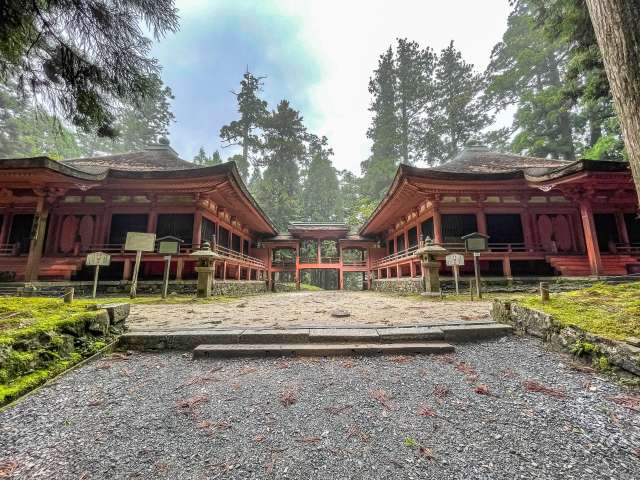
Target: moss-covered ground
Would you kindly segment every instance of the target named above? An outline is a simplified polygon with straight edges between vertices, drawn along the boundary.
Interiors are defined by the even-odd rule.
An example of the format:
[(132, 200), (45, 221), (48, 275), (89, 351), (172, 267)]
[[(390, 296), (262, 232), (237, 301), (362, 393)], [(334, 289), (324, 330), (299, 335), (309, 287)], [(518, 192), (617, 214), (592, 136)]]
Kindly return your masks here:
[(588, 332), (612, 339), (622, 340), (629, 336), (640, 337), (640, 282), (635, 282), (616, 285), (600, 283), (584, 289), (562, 293), (552, 294), (549, 302), (542, 302), (539, 296), (524, 296), (517, 299), (524, 305), (551, 314), (562, 326), (576, 326)]

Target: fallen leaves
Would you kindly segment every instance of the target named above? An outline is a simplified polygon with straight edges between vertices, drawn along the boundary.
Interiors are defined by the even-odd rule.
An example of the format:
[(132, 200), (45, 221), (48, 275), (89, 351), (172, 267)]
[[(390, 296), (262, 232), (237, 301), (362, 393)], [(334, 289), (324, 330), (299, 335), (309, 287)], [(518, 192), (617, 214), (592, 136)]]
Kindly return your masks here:
[(450, 392), (448, 388), (444, 385), (435, 385), (434, 388), (434, 394), (436, 398), (437, 398), (441, 401), (448, 396)]
[(392, 357), (390, 361), (397, 364), (406, 364), (411, 362), (413, 358), (403, 355), (399, 355)]
[(9, 478), (15, 471), (19, 465), (17, 461), (13, 460), (7, 460), (3, 461), (0, 461), (0, 478)]
[(280, 398), (280, 402), (284, 407), (288, 407), (296, 403), (297, 401), (297, 397), (296, 392), (292, 389), (286, 389), (281, 393)]
[(436, 417), (437, 415), (438, 414), (434, 410), (427, 406), (424, 405), (419, 408), (418, 413), (419, 416), (428, 417)]
[(180, 410), (185, 411), (192, 411), (196, 407), (205, 403), (209, 402), (209, 397), (206, 395), (196, 395), (182, 399), (176, 401), (176, 407)]
[(368, 443), (369, 441), (369, 435), (364, 432), (356, 425), (351, 425), (348, 429), (346, 435), (347, 439), (356, 438), (360, 439), (363, 443)]
[(387, 410), (393, 410), (389, 402), (393, 397), (389, 393), (382, 389), (377, 389), (370, 391), (370, 395), (372, 399), (376, 400), (381, 406)]
[(478, 384), (474, 389), (474, 391), (476, 394), (485, 395), (490, 395), (489, 389), (487, 385), (482, 384)]
[(617, 404), (627, 408), (633, 411), (640, 411), (640, 396), (619, 395), (617, 396), (613, 396), (605, 397), (609, 400)]
[(317, 444), (321, 441), (321, 437), (319, 436), (305, 436), (300, 439), (301, 444), (302, 443), (307, 444)]
[(530, 380), (525, 380), (522, 384), (525, 391), (540, 393), (558, 398), (565, 398), (568, 396), (564, 390), (546, 386), (538, 381), (529, 379)]

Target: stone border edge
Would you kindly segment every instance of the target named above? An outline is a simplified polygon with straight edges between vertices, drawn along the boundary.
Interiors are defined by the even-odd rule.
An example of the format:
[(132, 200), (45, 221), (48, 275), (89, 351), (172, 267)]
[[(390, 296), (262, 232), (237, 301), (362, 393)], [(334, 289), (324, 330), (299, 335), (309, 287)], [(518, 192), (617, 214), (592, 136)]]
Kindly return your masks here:
[(562, 326), (550, 314), (521, 305), (514, 300), (494, 299), (491, 314), (494, 321), (512, 325), (515, 331), (521, 334), (527, 334), (541, 339), (553, 349), (570, 353), (577, 357), (589, 360), (604, 368), (611, 365), (633, 375), (640, 376), (640, 347), (621, 341), (613, 340), (589, 333), (576, 326)]

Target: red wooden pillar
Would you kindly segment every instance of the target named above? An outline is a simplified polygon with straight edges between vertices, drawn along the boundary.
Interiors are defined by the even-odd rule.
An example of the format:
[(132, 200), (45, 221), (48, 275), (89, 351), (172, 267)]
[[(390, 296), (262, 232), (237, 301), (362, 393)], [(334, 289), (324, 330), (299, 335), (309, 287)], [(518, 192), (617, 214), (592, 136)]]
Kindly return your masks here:
[(588, 257), (592, 275), (598, 276), (602, 271), (602, 263), (597, 238), (594, 218), (592, 208), (590, 202), (587, 200), (579, 200), (580, 212), (586, 247)]
[(409, 248), (408, 234), (408, 230), (406, 227), (403, 233), (404, 239), (405, 250)]
[(223, 263), (223, 271), (222, 280), (225, 281), (226, 281), (227, 266), (227, 262), (225, 260)]
[(131, 268), (131, 261), (130, 259), (126, 259), (124, 260), (123, 273), (123, 280), (130, 280), (131, 278), (132, 273)]
[(416, 262), (412, 261), (410, 263), (410, 274), (411, 278), (415, 278), (416, 270), (415, 263)]
[(178, 258), (176, 262), (176, 280), (182, 280), (182, 277), (184, 265), (184, 261), (182, 258)]
[(6, 244), (8, 241), (12, 217), (12, 213), (7, 211), (3, 211), (2, 226), (0, 230), (0, 244)]
[(396, 266), (397, 278), (401, 278), (402, 274), (402, 272), (400, 264), (397, 264)]
[(36, 222), (35, 237), (31, 241), (25, 271), (25, 280), (28, 282), (35, 281), (38, 279), (40, 263), (43, 251), (45, 233), (49, 211), (45, 197), (39, 197), (34, 221)]
[(620, 242), (626, 245), (630, 244), (626, 223), (624, 218), (624, 214), (621, 210), (615, 213), (616, 221), (617, 226), (619, 235)]
[[(202, 242), (201, 233), (202, 235), (202, 220), (203, 216), (201, 211), (197, 210), (194, 214), (194, 220), (192, 236), (192, 243), (194, 247), (199, 247)], [(204, 239), (207, 241), (212, 241), (209, 239)]]
[(510, 280), (513, 278), (512, 274), (510, 258), (507, 254), (507, 256), (503, 257), (503, 273), (504, 277)]
[[(294, 278), (296, 289), (299, 290), (300, 288), (300, 260), (299, 256), (300, 244), (299, 241), (296, 245), (295, 254), (296, 254), (295, 261), (295, 271)], [(318, 240), (318, 246), (317, 250), (318, 256), (318, 264), (320, 261), (320, 248), (319, 246), (320, 244)]]
[(476, 221), (479, 234), (480, 233), (487, 235), (487, 229), (486, 216), (484, 211), (481, 207), (476, 213)]
[(523, 231), (523, 238), (525, 246), (525, 250), (530, 251), (534, 251), (534, 242), (532, 237), (531, 224), (531, 216), (527, 207), (520, 213), (522, 227)]
[(441, 213), (437, 210), (438, 206), (435, 202), (433, 205), (433, 221), (434, 237), (433, 239), (434, 243), (439, 244), (443, 243), (442, 234)]
[(321, 239), (317, 239), (317, 263), (320, 264), (321, 262)]
[(147, 229), (147, 233), (154, 233), (156, 232), (157, 224), (157, 211), (152, 206), (152, 209), (149, 214), (148, 218)]

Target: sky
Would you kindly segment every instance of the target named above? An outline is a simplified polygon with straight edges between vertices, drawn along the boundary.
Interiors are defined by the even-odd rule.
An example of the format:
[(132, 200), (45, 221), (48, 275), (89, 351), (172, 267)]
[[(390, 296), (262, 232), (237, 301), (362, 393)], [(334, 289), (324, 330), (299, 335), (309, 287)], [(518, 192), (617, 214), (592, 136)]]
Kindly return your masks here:
[[(335, 167), (360, 173), (360, 162), (369, 157), (371, 145), (365, 134), (370, 122), (368, 82), (381, 54), (401, 36), (439, 51), (453, 40), (467, 62), (474, 64), (480, 72), (486, 67), (492, 47), (499, 41), (505, 29), (509, 10), (509, 0), (177, 0), (180, 17), (180, 30), (155, 43), (153, 53), (163, 66), (162, 79), (173, 91), (175, 97), (172, 106), (177, 121), (170, 127), (170, 144), (184, 159), (191, 159), (202, 145), (209, 154), (217, 148), (224, 158), (235, 153), (231, 148), (223, 148), (219, 136), (220, 127), (239, 117), (232, 90), (237, 90), (245, 69), (265, 78), (263, 96), (272, 110), (284, 97), (301, 113), (309, 132), (327, 136), (335, 154), (333, 160)], [(503, 115), (498, 120), (500, 126), (511, 122)]]

